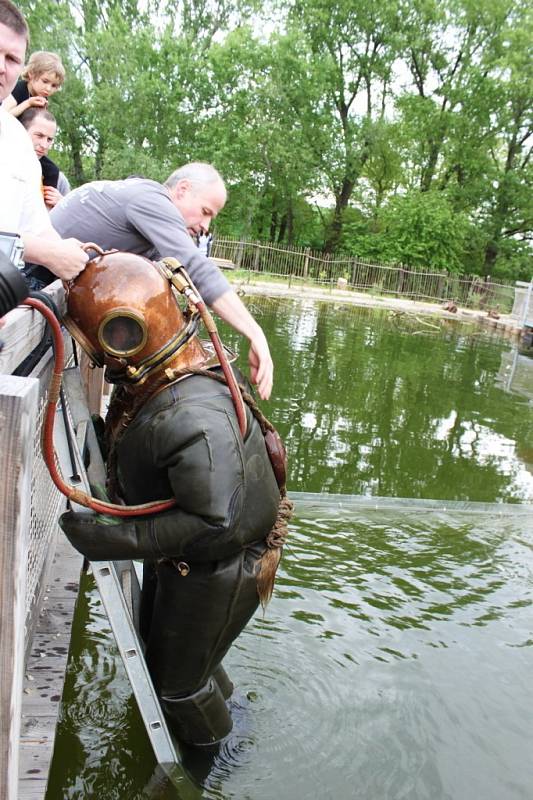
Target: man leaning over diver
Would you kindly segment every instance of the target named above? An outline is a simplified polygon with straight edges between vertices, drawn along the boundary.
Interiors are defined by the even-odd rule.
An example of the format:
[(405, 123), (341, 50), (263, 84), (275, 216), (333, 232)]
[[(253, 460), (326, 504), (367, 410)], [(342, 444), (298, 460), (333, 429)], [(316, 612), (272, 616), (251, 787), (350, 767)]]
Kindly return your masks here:
[(73, 236), (87, 242), (94, 242), (105, 250), (116, 249), (155, 259), (162, 257), (175, 257), (187, 269), (204, 300), (217, 314), (250, 342), (249, 361), (251, 379), (256, 385), (261, 399), (268, 399), (271, 393), (273, 378), (273, 365), (265, 334), (216, 265), (198, 250), (192, 237), (208, 232), (211, 222), (225, 205), (227, 194), (223, 179), (215, 168), (208, 164), (193, 162), (175, 170), (163, 184), (137, 176), (115, 181), (96, 181), (83, 185), (66, 196), (51, 212), (51, 222), (61, 236)]

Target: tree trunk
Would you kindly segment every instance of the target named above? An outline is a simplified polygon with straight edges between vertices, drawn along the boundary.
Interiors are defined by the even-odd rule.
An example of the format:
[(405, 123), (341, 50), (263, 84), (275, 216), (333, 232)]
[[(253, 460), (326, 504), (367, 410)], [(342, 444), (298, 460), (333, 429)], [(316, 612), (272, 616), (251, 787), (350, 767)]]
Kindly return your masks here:
[(281, 218), (279, 227), (277, 240), (278, 244), (284, 241), (285, 234), (287, 227), (287, 212)]
[(499, 240), (494, 237), (486, 244), (485, 253), (482, 271), (483, 277), (492, 274), (494, 270), (494, 266), (499, 253)]
[(342, 233), (343, 218), (344, 212), (347, 207), (355, 185), (355, 180), (351, 180), (345, 177), (342, 184), (341, 190), (336, 197), (336, 202), (333, 217), (327, 233), (326, 241), (323, 249), (325, 253), (332, 253), (337, 249)]
[(74, 186), (79, 186), (86, 182), (86, 177), (83, 168), (83, 164), (81, 154), (81, 143), (78, 137), (71, 133), (69, 136), (70, 152), (72, 167), (72, 178)]
[(286, 218), (287, 216), (287, 244), (292, 246), (294, 237), (294, 218), (292, 205), (290, 202), (288, 208)]
[(278, 222), (278, 213), (276, 209), (273, 209), (271, 214), (270, 231), (270, 236), (269, 241), (273, 242), (276, 238), (276, 233)]
[(441, 146), (441, 141), (431, 144), (431, 146), (428, 161), (426, 166), (423, 171), (421, 176), (420, 187), (421, 192), (428, 192), (431, 187), (435, 173)]
[(491, 236), (485, 248), (485, 255), (483, 269), (483, 275), (488, 275), (493, 274), (494, 266), (500, 250), (500, 243), (509, 213), (511, 206), (509, 188), (509, 183), (512, 179), (512, 175), (517, 155), (520, 149), (517, 143), (515, 134), (509, 143), (503, 177), (499, 184), (497, 191), (497, 198), (491, 228)]

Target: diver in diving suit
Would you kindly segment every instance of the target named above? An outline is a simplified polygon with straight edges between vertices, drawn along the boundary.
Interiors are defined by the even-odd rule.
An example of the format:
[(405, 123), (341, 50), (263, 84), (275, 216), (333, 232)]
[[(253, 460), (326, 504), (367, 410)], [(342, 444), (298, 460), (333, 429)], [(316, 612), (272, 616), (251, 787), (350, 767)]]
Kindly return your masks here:
[(239, 428), (232, 398), (225, 382), (211, 378), (221, 375), (217, 357), (196, 337), (196, 319), (188, 309), (183, 316), (170, 281), (171, 270), (166, 262), (154, 263), (130, 254), (114, 253), (95, 258), (68, 289), (66, 325), (97, 366), (106, 366), (106, 379), (117, 384), (106, 419), (108, 490), (112, 500), (134, 505), (173, 497), (177, 503), (169, 510), (124, 521), (87, 512), (66, 512), (59, 522), (72, 544), (90, 560), (145, 559), (140, 632), (146, 646), (146, 661), (169, 726), (179, 740), (195, 746), (218, 742), (231, 731), (232, 718), (225, 702), (233, 688), (220, 662), (258, 606), (261, 590), (269, 597), (281, 551), (280, 540), (271, 534), (280, 518), (280, 488), (265, 445), (264, 431), (247, 404), (245, 435)]

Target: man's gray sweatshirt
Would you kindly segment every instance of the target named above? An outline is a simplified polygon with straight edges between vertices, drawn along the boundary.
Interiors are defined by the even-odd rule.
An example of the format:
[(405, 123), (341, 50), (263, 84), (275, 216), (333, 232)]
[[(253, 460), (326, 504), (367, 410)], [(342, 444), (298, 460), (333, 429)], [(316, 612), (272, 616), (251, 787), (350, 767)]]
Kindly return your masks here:
[(117, 249), (144, 256), (152, 260), (167, 257), (175, 257), (186, 268), (206, 303), (210, 305), (231, 288), (228, 282), (214, 262), (200, 253), (188, 232), (183, 217), (172, 202), (164, 186), (150, 179), (130, 178), (117, 181), (96, 181), (82, 186), (68, 194), (50, 213), (52, 225), (63, 238), (75, 237), (83, 242), (93, 242), (105, 250)]

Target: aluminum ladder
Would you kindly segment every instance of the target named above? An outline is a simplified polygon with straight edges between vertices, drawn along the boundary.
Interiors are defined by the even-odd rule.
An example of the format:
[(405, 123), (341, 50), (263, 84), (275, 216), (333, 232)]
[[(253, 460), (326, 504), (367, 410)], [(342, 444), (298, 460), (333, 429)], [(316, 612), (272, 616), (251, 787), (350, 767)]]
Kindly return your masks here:
[[(143, 646), (137, 632), (138, 626), (141, 584), (140, 565), (132, 561), (106, 561), (102, 562), (91, 562), (91, 568), (151, 744), (158, 764), (167, 774), (171, 774), (179, 763), (178, 755), (169, 731), (144, 658)], [(61, 463), (65, 480), (91, 494), (91, 486), (105, 486), (105, 469), (91, 418), (84, 397), (78, 367), (65, 369), (63, 377), (63, 395), (67, 410), (67, 418), (70, 463)], [(71, 503), (73, 511), (87, 510), (77, 504)]]

